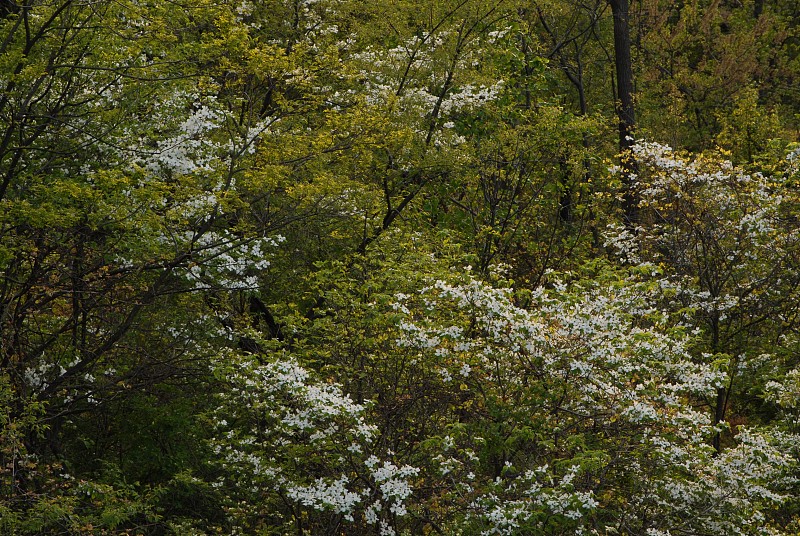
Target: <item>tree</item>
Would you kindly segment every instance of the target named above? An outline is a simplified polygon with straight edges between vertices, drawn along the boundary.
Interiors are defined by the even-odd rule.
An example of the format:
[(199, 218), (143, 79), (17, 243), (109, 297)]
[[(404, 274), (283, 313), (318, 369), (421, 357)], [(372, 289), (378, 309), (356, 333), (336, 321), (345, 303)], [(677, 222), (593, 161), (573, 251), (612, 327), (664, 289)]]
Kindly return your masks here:
[(778, 111), (795, 98), (784, 93), (785, 80), (792, 77), (792, 54), (789, 44), (793, 31), (784, 15), (780, 13), (777, 5), (768, 7), (760, 17), (753, 17), (754, 3), (706, 2), (680, 4), (649, 1), (641, 4), (641, 38), (636, 41), (642, 58), (639, 79), (639, 120), (649, 131), (648, 136), (664, 141), (674, 147), (698, 151), (712, 149), (719, 141), (715, 138), (725, 127), (737, 105), (753, 86), (758, 86), (758, 113), (768, 116), (776, 111), (786, 125), (792, 124), (791, 114)]
[(789, 499), (793, 464), (790, 445), (796, 438), (777, 432), (741, 431), (738, 444), (717, 458), (707, 441), (716, 429), (712, 417), (692, 408), (695, 397), (712, 395), (725, 377), (709, 363), (696, 363), (690, 352), (691, 342), (682, 329), (651, 305), (661, 289), (608, 274), (608, 279), (588, 288), (555, 283), (552, 291), (540, 289), (529, 295), (529, 309), (513, 305), (513, 291), (468, 280), (460, 284), (436, 280), (418, 296), (399, 296), (402, 310), (408, 310), (401, 345), (418, 349), (428, 362), (438, 362), (440, 378), (464, 393), (460, 418), (439, 443), (445, 452), (431, 458), (442, 465), (438, 472), (450, 480), (438, 504), (451, 504), (455, 513), (462, 507), (467, 515), (454, 518), (453, 530), (462, 523), (471, 530), (497, 533), (568, 534), (580, 529), (663, 535), (680, 530), (703, 533), (722, 528), (725, 532), (759, 530), (764, 520), (768, 530), (780, 531), (780, 519), (769, 519), (771, 508)]
[(618, 105), (617, 110), (619, 121), (619, 146), (622, 164), (623, 208), (626, 225), (635, 226), (639, 219), (638, 210), (638, 197), (636, 190), (634, 177), (637, 171), (636, 163), (631, 149), (635, 139), (636, 120), (634, 104), (634, 94), (633, 71), (631, 53), (630, 20), (628, 0), (609, 0), (614, 23), (614, 50)]
[[(728, 374), (726, 385), (720, 386), (710, 406), (716, 423), (724, 422), (731, 407), (738, 399), (746, 397), (773, 372), (771, 361), (763, 354), (775, 351), (783, 334), (791, 331), (796, 317), (796, 303), (793, 297), (798, 285), (796, 234), (785, 216), (795, 203), (793, 189), (759, 174), (750, 174), (714, 157), (685, 158), (658, 144), (644, 143), (634, 147), (642, 169), (642, 208), (653, 214), (652, 224), (641, 226), (638, 239), (624, 233), (613, 240), (623, 251), (630, 246), (631, 260), (649, 263), (663, 272), (661, 285), (675, 293), (671, 305), (699, 327), (703, 336), (697, 350), (704, 360), (711, 360)], [(721, 437), (716, 435), (713, 443), (718, 451), (722, 450)], [(748, 370), (749, 379), (741, 377)], [(746, 413), (737, 417), (750, 419)]]
[[(10, 403), (4, 418), (10, 429), (10, 450), (3, 452), (3, 502), (19, 521), (14, 530), (45, 534), (67, 526), (71, 531), (112, 530), (121, 523), (135, 524), (154, 512), (149, 502), (128, 500), (134, 493), (116, 477), (113, 460), (132, 456), (120, 427), (125, 420), (122, 409), (149, 399), (178, 408), (188, 397), (168, 387), (167, 383), (208, 384), (207, 353), (190, 349), (226, 345), (225, 312), (216, 297), (256, 286), (255, 272), (270, 264), (263, 258), (280, 242), (278, 218), (252, 218), (261, 196), (244, 172), (252, 166), (255, 145), (267, 129), (299, 107), (291, 99), (272, 91), (272, 117), (261, 117), (257, 91), (249, 99), (230, 95), (234, 52), (261, 57), (253, 66), (271, 72), (297, 68), (312, 55), (302, 49), (288, 60), (272, 47), (244, 49), (241, 24), (226, 6), (187, 5), (158, 8), (108, 3), (92, 4), (63, 3), (29, 6), (0, 21), (4, 94), (0, 100), (0, 204), (1, 267), (0, 310), (3, 387)], [(85, 504), (81, 487), (68, 484), (73, 472), (89, 481), (88, 487), (106, 493), (108, 504)], [(180, 451), (190, 439), (176, 433), (165, 441)], [(174, 474), (145, 475), (157, 487)], [(105, 507), (127, 510), (102, 522)], [(217, 49), (211, 63), (207, 51), (224, 42), (228, 48)], [(88, 434), (93, 425), (105, 427), (102, 433)], [(206, 69), (203, 77), (195, 73), (199, 63)], [(79, 452), (92, 457), (84, 464)]]
[[(792, 92), (757, 85), (764, 72), (792, 73), (792, 55), (765, 53), (765, 42), (790, 43), (792, 7), (782, 1), (737, 7), (730, 2), (675, 6), (641, 2), (646, 17), (632, 18), (627, 2), (398, 1), (384, 5), (345, 0), (212, 3), (73, 2), (0, 4), (0, 453), (0, 532), (12, 534), (512, 534), (790, 534), (797, 525), (797, 304), (796, 159), (778, 103)], [(731, 79), (747, 80), (751, 88), (695, 114), (715, 124), (696, 139), (730, 148), (742, 169), (711, 153), (691, 155), (632, 140), (643, 131), (664, 132), (652, 116), (689, 64), (701, 68), (696, 87), (708, 87), (718, 59), (712, 43), (693, 48), (674, 28), (716, 37), (758, 51)], [(631, 63), (633, 53), (675, 58), (671, 75)], [(605, 163), (626, 147), (622, 168), (606, 174)], [(619, 39), (616, 57), (604, 49), (613, 31)], [(598, 229), (611, 222), (604, 250)]]

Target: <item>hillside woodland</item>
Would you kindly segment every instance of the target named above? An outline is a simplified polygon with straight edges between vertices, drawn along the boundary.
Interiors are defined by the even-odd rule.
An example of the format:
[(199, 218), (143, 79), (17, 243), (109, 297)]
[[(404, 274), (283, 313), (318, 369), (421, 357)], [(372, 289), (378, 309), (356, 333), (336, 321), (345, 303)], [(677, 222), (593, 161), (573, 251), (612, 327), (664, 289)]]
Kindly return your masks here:
[(790, 536), (800, 532), (800, 7), (795, 0), (220, 0), (0, 0), (0, 535), (104, 535), (464, 535)]

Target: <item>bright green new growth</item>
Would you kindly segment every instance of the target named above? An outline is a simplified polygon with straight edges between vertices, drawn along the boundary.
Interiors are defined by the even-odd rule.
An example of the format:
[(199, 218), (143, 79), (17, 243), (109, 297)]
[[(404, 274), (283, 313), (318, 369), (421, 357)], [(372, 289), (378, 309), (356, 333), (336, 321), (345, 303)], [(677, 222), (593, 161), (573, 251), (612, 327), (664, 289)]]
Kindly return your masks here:
[(421, 0), (374, 2), (346, 0), (42, 2), (0, 1), (0, 533), (12, 535), (362, 534), (563, 535), (795, 534), (800, 528), (798, 307), (798, 196), (796, 7), (790, 2), (638, 2), (631, 6), (629, 30), (637, 116), (629, 153), (618, 157), (620, 96), (616, 94), (612, 2)]

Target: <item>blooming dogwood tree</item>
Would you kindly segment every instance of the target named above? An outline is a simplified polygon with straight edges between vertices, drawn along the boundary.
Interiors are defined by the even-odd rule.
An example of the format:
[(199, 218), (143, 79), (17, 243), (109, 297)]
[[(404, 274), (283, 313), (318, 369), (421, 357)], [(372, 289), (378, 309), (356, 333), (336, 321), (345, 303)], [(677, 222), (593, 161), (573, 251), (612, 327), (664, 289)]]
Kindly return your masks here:
[[(791, 216), (797, 201), (791, 178), (791, 160), (784, 178), (747, 172), (713, 156), (684, 157), (657, 143), (639, 143), (634, 150), (641, 172), (638, 185), (643, 210), (650, 214), (634, 232), (619, 228), (611, 233), (607, 243), (625, 262), (646, 266), (644, 273), (657, 272), (653, 278), (669, 296), (666, 309), (680, 314), (685, 322), (700, 329), (703, 336), (694, 349), (698, 356), (727, 373), (727, 379), (710, 403), (715, 421), (723, 422), (737, 403), (737, 395), (757, 395), (765, 380), (780, 369), (780, 360), (772, 357), (772, 353), (782, 354), (781, 344), (789, 342), (797, 309), (796, 292), (800, 274), (797, 268), (799, 236)], [(753, 345), (754, 337), (765, 342), (761, 347)], [(743, 374), (750, 374), (750, 380), (743, 382)]]
[(401, 308), (410, 315), (400, 326), (405, 333), (399, 344), (415, 348), (437, 363), (443, 381), (459, 384), (471, 409), (455, 428), (439, 460), (441, 473), (455, 480), (446, 497), (465, 508), (464, 522), (484, 534), (550, 533), (591, 533), (615, 530), (620, 533), (667, 534), (683, 531), (780, 534), (780, 527), (769, 521), (769, 512), (788, 498), (795, 463), (791, 445), (798, 438), (776, 432), (740, 431), (738, 445), (717, 458), (709, 442), (717, 429), (710, 415), (693, 407), (697, 401), (714, 393), (726, 379), (725, 374), (692, 358), (690, 337), (653, 306), (660, 291), (624, 279), (605, 286), (569, 287), (556, 283), (553, 290), (535, 290), (526, 309), (513, 304), (513, 293), (472, 280), (456, 286), (439, 280), (413, 297), (400, 296)]
[(219, 479), (211, 484), (224, 492), (230, 530), (247, 533), (272, 527), (304, 534), (339, 534), (343, 531), (352, 532), (371, 525), (382, 534), (394, 534), (407, 512), (406, 502), (412, 494), (417, 467), (393, 464), (390, 453), (380, 453), (375, 444), (376, 427), (368, 422), (366, 408), (343, 393), (338, 385), (313, 380), (310, 372), (299, 365), (292, 356), (279, 354), (266, 361), (256, 356), (245, 357), (230, 353), (217, 357), (217, 371), (226, 388), (218, 394), (219, 404), (211, 417), (216, 432), (211, 444), (218, 457)]
[[(733, 156), (759, 160), (743, 170), (712, 154), (689, 155), (649, 142), (633, 146), (639, 173), (625, 169), (626, 201), (639, 200), (634, 226), (618, 227), (617, 176), (598, 171), (612, 155), (615, 102), (605, 49), (614, 13), (596, 3), (459, 0), (371, 2), (356, 0), (0, 1), (0, 533), (27, 535), (371, 534), (562, 535), (795, 534), (798, 530), (798, 299), (798, 152), (788, 139), (793, 123), (766, 109), (758, 87), (739, 99), (732, 118), (717, 117), (720, 143), (749, 142)], [(647, 1), (648, 16), (709, 15), (712, 22), (740, 7), (664, 7)], [(794, 43), (792, 2), (754, 3), (765, 16), (785, 15), (783, 42)], [(578, 91), (579, 117), (553, 74), (566, 74)], [(653, 115), (652, 88), (641, 85), (642, 130)], [(646, 23), (637, 26), (645, 50), (654, 35)], [(786, 148), (788, 161), (770, 160)], [(604, 244), (599, 229), (611, 222)]]

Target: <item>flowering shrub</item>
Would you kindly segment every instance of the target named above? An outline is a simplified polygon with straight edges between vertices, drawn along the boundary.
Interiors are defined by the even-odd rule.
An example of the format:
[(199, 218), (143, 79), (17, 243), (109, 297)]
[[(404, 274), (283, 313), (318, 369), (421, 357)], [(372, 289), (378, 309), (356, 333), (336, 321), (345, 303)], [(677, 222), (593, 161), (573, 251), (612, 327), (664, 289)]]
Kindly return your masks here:
[[(790, 178), (793, 171), (791, 153), (783, 177), (769, 177), (756, 172), (749, 172), (713, 155), (685, 156), (657, 143), (641, 142), (633, 148), (640, 168), (637, 187), (641, 197), (642, 221), (636, 230), (617, 228), (611, 230), (606, 245), (630, 266), (639, 266), (643, 275), (662, 288), (664, 297), (659, 306), (699, 332), (692, 349), (695, 357), (726, 372), (729, 378), (709, 403), (716, 423), (736, 416), (738, 394), (763, 399), (764, 384), (774, 375), (782, 375), (797, 364), (796, 359), (786, 355), (793, 343), (785, 337), (788, 327), (793, 326), (800, 273), (797, 268), (800, 237), (792, 215), (797, 205), (797, 195)], [(722, 437), (716, 437), (715, 447), (721, 449)]]
[[(449, 453), (440, 459), (441, 471), (453, 479), (469, 513), (463, 521), (483, 534), (591, 532), (605, 527), (623, 532), (720, 530), (725, 533), (748, 533), (753, 530), (778, 531), (767, 523), (770, 509), (786, 500), (794, 464), (789, 446), (795, 438), (752, 430), (740, 431), (737, 447), (716, 458), (709, 442), (717, 429), (709, 413), (695, 408), (696, 401), (713, 394), (727, 381), (726, 375), (709, 364), (695, 361), (689, 350), (691, 339), (651, 305), (659, 301), (660, 288), (623, 279), (609, 286), (569, 287), (556, 283), (553, 290), (534, 290), (529, 308), (514, 306), (512, 291), (490, 287), (474, 280), (456, 286), (439, 280), (415, 296), (398, 296), (397, 308), (407, 312), (400, 345), (414, 347), (441, 366), (443, 381), (460, 382), (476, 412), (461, 425), (459, 439), (449, 438)], [(507, 438), (501, 447), (487, 448), (496, 439), (478, 432), (488, 429)], [(491, 471), (492, 458), (499, 458), (500, 467)], [(500, 418), (491, 429), (486, 420)]]
[(219, 358), (216, 368), (226, 388), (218, 395), (219, 405), (212, 416), (215, 433), (212, 443), (214, 452), (219, 456), (218, 466), (220, 477), (213, 485), (225, 493), (229, 523), (233, 530), (246, 532), (267, 526), (298, 527), (315, 534), (325, 534), (344, 524), (377, 526), (382, 534), (394, 534), (397, 524), (407, 513), (406, 504), (413, 492), (412, 482), (420, 470), (407, 465), (399, 466), (374, 454), (376, 427), (366, 421), (366, 407), (353, 402), (337, 385), (311, 380), (311, 373), (289, 356), (278, 356), (266, 362), (229, 353)]

